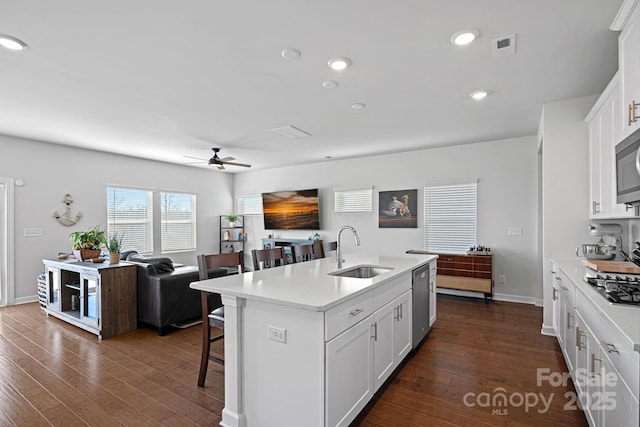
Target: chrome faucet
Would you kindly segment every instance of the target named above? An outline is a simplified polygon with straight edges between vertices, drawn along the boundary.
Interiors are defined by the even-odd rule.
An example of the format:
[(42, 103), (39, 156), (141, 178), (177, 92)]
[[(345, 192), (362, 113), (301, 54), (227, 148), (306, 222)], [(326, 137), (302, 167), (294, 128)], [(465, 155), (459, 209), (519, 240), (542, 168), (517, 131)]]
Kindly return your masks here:
[(337, 269), (342, 269), (342, 264), (345, 260), (341, 256), (341, 234), (343, 230), (348, 229), (354, 234), (355, 240), (355, 245), (360, 245), (360, 240), (356, 230), (350, 226), (346, 225), (341, 227), (337, 234), (337, 250), (336, 254), (337, 258)]

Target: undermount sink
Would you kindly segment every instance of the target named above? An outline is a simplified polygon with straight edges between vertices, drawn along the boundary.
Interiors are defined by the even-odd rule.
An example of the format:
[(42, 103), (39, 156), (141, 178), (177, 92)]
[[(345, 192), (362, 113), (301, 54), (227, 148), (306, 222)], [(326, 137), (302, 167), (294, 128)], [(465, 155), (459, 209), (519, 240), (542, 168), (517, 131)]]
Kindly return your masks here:
[(377, 276), (388, 272), (394, 269), (394, 267), (381, 266), (377, 265), (359, 265), (328, 273), (330, 275), (341, 277), (357, 278), (361, 278), (365, 279), (372, 278)]

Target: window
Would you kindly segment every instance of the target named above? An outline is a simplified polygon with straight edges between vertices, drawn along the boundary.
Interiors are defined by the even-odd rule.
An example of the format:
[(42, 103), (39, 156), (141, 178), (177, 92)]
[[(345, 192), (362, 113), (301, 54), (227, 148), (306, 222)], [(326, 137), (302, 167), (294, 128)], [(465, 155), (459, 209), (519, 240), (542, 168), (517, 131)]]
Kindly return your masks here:
[(238, 215), (258, 215), (262, 214), (262, 198), (260, 194), (256, 195), (250, 195), (236, 196), (236, 210)]
[(191, 194), (160, 192), (161, 214), (161, 236), (162, 252), (181, 251), (196, 250), (196, 196)]
[(334, 190), (334, 213), (370, 213), (372, 210), (372, 187), (367, 188), (347, 189), (338, 189)]
[(107, 190), (107, 231), (108, 235), (118, 233), (123, 235), (123, 251), (128, 250), (135, 250), (140, 253), (153, 253), (153, 212), (152, 192), (144, 190), (108, 187)]
[(477, 181), (446, 185), (430, 186), (424, 188), (424, 243), (426, 251), (438, 253), (465, 253), (468, 249), (476, 244), (477, 198)]

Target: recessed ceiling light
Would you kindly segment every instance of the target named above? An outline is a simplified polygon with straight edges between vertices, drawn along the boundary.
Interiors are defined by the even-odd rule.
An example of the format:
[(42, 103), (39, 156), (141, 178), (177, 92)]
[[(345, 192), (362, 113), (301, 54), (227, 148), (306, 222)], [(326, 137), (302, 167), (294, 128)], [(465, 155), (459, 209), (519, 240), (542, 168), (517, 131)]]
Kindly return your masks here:
[(489, 91), (483, 90), (477, 90), (469, 94), (469, 96), (473, 99), (478, 101), (481, 100), (482, 100), (488, 96), (489, 95)]
[(466, 30), (460, 31), (454, 34), (451, 38), (451, 42), (456, 45), (461, 46), (467, 45), (471, 43), (479, 37), (479, 33), (478, 30), (473, 29), (471, 30)]
[(357, 110), (363, 109), (367, 106), (363, 103), (355, 103), (351, 105), (351, 107), (352, 109)]
[(347, 68), (351, 65), (351, 61), (347, 58), (335, 58), (328, 61), (328, 63), (329, 67), (336, 71), (341, 71)]
[(281, 55), (284, 59), (291, 60), (298, 60), (301, 54), (299, 50), (292, 48), (287, 48), (283, 50), (282, 49)]
[(7, 35), (0, 35), (0, 45), (8, 49), (18, 51), (27, 49), (28, 45), (24, 42), (14, 37)]
[(324, 88), (331, 89), (335, 88), (339, 86), (339, 83), (335, 81), (326, 81), (322, 83), (322, 85)]

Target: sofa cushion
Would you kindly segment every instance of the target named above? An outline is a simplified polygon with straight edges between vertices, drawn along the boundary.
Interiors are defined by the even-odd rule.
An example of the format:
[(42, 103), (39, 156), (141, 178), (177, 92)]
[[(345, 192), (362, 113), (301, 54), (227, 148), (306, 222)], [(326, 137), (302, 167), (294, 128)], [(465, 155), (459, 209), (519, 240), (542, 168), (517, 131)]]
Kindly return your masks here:
[[(128, 256), (127, 261), (149, 264), (155, 270), (155, 274), (159, 274), (173, 272), (174, 270), (173, 264), (170, 258), (162, 257), (154, 257), (144, 256), (136, 253)], [(149, 274), (153, 274), (153, 272), (149, 270)]]

